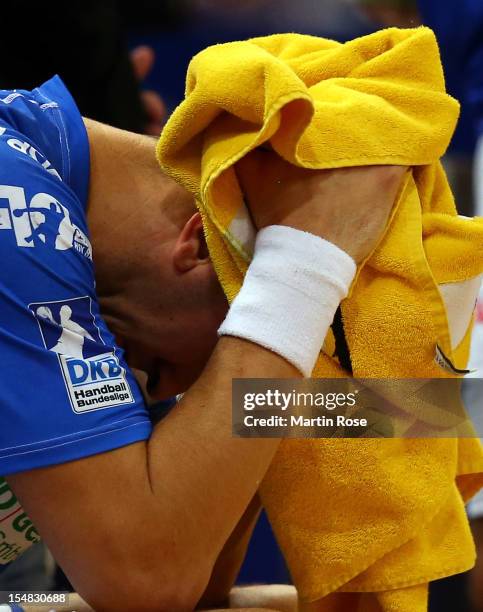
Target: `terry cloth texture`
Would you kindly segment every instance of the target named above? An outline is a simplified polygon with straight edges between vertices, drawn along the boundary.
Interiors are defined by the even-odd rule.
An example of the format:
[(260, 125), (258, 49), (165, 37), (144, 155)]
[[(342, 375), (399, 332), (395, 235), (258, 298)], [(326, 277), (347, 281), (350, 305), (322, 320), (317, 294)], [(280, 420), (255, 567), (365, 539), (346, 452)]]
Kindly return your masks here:
[[(360, 267), (350, 295), (341, 305), (341, 319), (351, 361), (345, 370), (334, 354), (334, 334), (329, 332), (313, 374), (317, 377), (344, 377), (352, 375), (359, 377), (452, 377), (451, 366), (464, 369), (468, 356), (472, 303), (466, 311), (466, 334), (456, 347), (451, 341), (450, 324), (440, 286), (465, 282), (483, 273), (483, 219), (459, 218), (439, 159), (448, 146), (459, 113), (458, 103), (446, 94), (437, 44), (433, 32), (426, 28), (401, 30), (392, 28), (343, 44), (311, 36), (284, 34), (213, 46), (196, 55), (189, 66), (185, 98), (162, 132), (157, 151), (161, 167), (194, 194), (203, 216), (208, 244), (219, 278), (230, 301), (237, 294), (251, 256), (254, 235), (233, 166), (240, 158), (266, 141), (286, 161), (306, 168), (332, 168), (378, 164), (410, 165), (384, 239)], [(372, 612), (420, 612), (427, 609), (427, 581), (470, 569), (474, 562), (474, 548), (463, 503), (483, 485), (483, 453), (478, 439), (347, 439), (283, 441), (260, 489), (263, 501), (302, 600), (325, 598), (326, 612), (353, 610)]]

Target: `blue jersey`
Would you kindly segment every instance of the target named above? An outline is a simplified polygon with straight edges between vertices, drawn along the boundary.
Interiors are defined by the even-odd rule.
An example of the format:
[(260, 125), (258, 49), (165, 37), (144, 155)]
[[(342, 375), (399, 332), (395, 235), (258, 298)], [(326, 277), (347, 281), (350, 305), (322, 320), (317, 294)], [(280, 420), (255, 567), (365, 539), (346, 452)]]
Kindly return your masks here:
[[(0, 256), (2, 263), (0, 270), (0, 476), (61, 463), (117, 448), (150, 437), (151, 426), (147, 410), (135, 380), (100, 313), (96, 296), (92, 252), (86, 220), (86, 212), (89, 177), (89, 144), (84, 124), (73, 100), (60, 79), (55, 77), (32, 91), (0, 91)], [(36, 533), (5, 482), (0, 479), (0, 565), (9, 562), (29, 543), (37, 539)]]

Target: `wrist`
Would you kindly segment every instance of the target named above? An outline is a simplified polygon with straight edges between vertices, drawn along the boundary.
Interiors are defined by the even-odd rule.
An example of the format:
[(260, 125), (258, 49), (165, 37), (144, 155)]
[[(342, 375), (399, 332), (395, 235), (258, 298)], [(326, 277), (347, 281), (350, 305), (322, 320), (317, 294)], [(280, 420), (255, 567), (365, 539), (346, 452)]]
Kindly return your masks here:
[(260, 231), (257, 237), (254, 258), (249, 268), (241, 290), (233, 302), (229, 312), (219, 331), (219, 335), (230, 335), (248, 340), (278, 354), (292, 364), (305, 376), (310, 376), (330, 325), (341, 300), (346, 296), (356, 271), (356, 265), (352, 258), (335, 245), (317, 236), (290, 227), (272, 226)]

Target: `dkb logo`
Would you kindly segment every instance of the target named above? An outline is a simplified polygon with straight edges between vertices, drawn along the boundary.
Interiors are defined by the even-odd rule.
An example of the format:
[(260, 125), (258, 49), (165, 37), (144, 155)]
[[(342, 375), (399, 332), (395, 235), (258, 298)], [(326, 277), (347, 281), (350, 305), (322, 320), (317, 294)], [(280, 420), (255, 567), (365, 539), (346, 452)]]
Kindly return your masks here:
[(37, 321), (44, 344), (47, 349), (57, 354), (69, 398), (74, 412), (79, 413), (116, 406), (134, 401), (129, 384), (126, 379), (125, 369), (121, 366), (117, 355), (105, 345), (93, 315), (91, 298), (86, 296), (67, 300), (29, 304), (29, 307)]
[(107, 380), (117, 378), (121, 375), (122, 370), (116, 358), (110, 356), (106, 359), (102, 360), (101, 359), (88, 361), (87, 360), (73, 359), (69, 360), (68, 367), (70, 378), (74, 384), (82, 384), (89, 380), (95, 381), (98, 380)]

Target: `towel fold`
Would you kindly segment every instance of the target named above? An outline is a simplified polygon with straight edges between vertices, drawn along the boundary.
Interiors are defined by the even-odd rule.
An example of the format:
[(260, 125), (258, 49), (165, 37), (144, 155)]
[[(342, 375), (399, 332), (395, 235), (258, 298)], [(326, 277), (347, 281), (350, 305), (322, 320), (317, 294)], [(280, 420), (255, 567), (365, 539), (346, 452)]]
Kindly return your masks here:
[[(483, 273), (483, 219), (459, 218), (439, 158), (447, 148), (459, 113), (458, 103), (446, 94), (437, 45), (433, 32), (426, 28), (402, 30), (391, 28), (344, 44), (309, 36), (285, 34), (213, 46), (194, 57), (187, 74), (186, 96), (165, 127), (157, 149), (160, 166), (194, 194), (202, 213), (209, 249), (221, 283), (230, 301), (237, 294), (253, 250), (254, 234), (233, 166), (240, 158), (266, 141), (286, 161), (308, 168), (332, 168), (378, 164), (398, 164), (411, 166), (383, 240), (359, 269), (351, 294), (341, 305), (343, 331), (349, 352), (351, 373), (339, 363), (332, 331), (327, 337), (313, 374), (317, 377), (449, 377), (465, 367), (468, 357), (471, 322), (452, 334), (454, 316), (447, 311), (447, 285), (465, 282)], [(427, 581), (470, 569), (474, 562), (474, 548), (463, 503), (483, 485), (483, 453), (478, 439), (351, 439), (283, 441), (261, 487), (262, 499), (302, 600), (308, 602), (320, 599), (323, 612), (420, 612), (427, 608)]]

